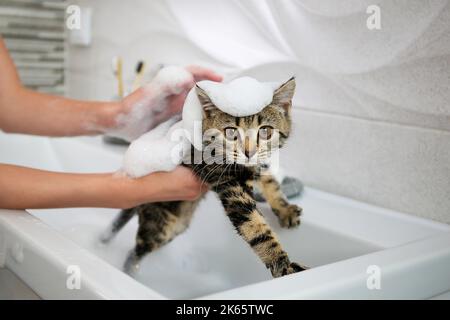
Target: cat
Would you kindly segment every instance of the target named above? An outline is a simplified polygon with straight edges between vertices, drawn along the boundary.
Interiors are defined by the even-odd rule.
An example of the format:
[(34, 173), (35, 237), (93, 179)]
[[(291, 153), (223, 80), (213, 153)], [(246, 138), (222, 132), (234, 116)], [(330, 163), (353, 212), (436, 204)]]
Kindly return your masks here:
[[(221, 132), (213, 139), (203, 139), (203, 151), (214, 146), (221, 146), (226, 143), (227, 148), (218, 148), (212, 153), (216, 159), (230, 158), (232, 163), (208, 162), (204, 155), (200, 164), (190, 164), (191, 161), (185, 161), (184, 165), (192, 169), (197, 176), (209, 185), (211, 190), (218, 195), (227, 215), (237, 232), (250, 246), (270, 271), (274, 278), (305, 270), (306, 267), (291, 261), (257, 207), (253, 194), (253, 187), (258, 186), (283, 228), (296, 228), (300, 223), (301, 208), (294, 204), (290, 204), (282, 193), (278, 181), (269, 173), (270, 167), (268, 163), (270, 152), (283, 146), (291, 131), (291, 116), (292, 100), (295, 90), (295, 79), (291, 78), (274, 91), (272, 102), (257, 114), (244, 117), (235, 117), (225, 113), (216, 107), (204, 90), (197, 86), (195, 90), (203, 109), (203, 132)], [(113, 222), (108, 232), (102, 241), (107, 243), (136, 213), (139, 217), (139, 226), (136, 237), (136, 243), (125, 262), (123, 270), (132, 276), (137, 272), (140, 260), (147, 254), (159, 248), (184, 231), (189, 225), (200, 199), (192, 201), (180, 201), (148, 203), (122, 211)], [(256, 156), (262, 160), (254, 164), (238, 161), (252, 159)], [(256, 133), (247, 137), (244, 133), (252, 130)], [(191, 157), (195, 157), (196, 149), (192, 147)]]

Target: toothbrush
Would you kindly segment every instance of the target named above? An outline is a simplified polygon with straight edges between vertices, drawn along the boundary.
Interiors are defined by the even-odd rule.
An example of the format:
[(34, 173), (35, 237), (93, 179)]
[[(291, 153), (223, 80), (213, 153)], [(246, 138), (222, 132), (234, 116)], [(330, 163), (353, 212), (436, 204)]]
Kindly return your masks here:
[(132, 91), (134, 91), (140, 87), (142, 80), (144, 72), (145, 66), (145, 62), (143, 61), (139, 61), (136, 66), (136, 74), (134, 82), (133, 81)]
[(118, 87), (118, 94), (119, 98), (123, 98), (124, 93), (123, 80), (122, 60), (123, 59), (119, 56), (115, 56), (112, 60), (112, 68), (115, 78), (116, 76)]

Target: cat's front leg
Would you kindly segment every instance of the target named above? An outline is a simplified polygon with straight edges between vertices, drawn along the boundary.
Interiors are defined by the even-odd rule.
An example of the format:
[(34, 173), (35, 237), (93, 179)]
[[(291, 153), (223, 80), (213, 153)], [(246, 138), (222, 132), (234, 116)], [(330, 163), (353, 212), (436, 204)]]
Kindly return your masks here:
[(272, 210), (277, 217), (281, 226), (285, 228), (293, 228), (299, 226), (300, 222), (300, 216), (302, 212), (302, 208), (294, 204), (289, 204), (286, 198), (282, 192), (279, 184), (277, 180), (269, 173), (265, 173), (259, 177), (259, 184), (264, 197), (270, 205)]
[(287, 254), (282, 248), (280, 243), (277, 238), (276, 234), (272, 231), (262, 215), (256, 207), (256, 203), (252, 196), (252, 191), (251, 182), (247, 183), (243, 186), (236, 182), (231, 182), (221, 190), (216, 190), (229, 218), (240, 236), (248, 243), (266, 266), (271, 272), (273, 277), (277, 277), (305, 270), (305, 268), (296, 263), (290, 262)]

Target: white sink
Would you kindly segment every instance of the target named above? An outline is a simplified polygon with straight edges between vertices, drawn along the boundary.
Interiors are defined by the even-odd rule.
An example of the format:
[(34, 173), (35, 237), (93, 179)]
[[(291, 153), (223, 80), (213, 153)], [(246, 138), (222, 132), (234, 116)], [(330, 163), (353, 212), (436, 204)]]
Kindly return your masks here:
[[(133, 245), (137, 222), (133, 219), (109, 245), (103, 246), (98, 243), (98, 236), (115, 216), (117, 210), (89, 208), (17, 211), (0, 209), (0, 265), (11, 270), (42, 298), (67, 299), (81, 298), (134, 299), (177, 298), (243, 299), (326, 298), (392, 298), (415, 299), (430, 298), (450, 290), (450, 229), (447, 225), (380, 208), (315, 190), (306, 187), (303, 197), (294, 201), (305, 209), (301, 227), (295, 230), (285, 230), (280, 228), (267, 206), (260, 206), (292, 260), (311, 266), (311, 270), (273, 280), (269, 272), (235, 232), (214, 195), (210, 193), (201, 204), (190, 228), (169, 244), (145, 258), (136, 280), (120, 271), (127, 252)], [(24, 165), (47, 169), (75, 172), (100, 172), (116, 170), (119, 166), (124, 147), (102, 145), (100, 138), (67, 138), (53, 139), (0, 134), (0, 162)], [(70, 290), (66, 287), (68, 266), (76, 266), (81, 272), (81, 288)], [(375, 276), (380, 287), (371, 285)]]

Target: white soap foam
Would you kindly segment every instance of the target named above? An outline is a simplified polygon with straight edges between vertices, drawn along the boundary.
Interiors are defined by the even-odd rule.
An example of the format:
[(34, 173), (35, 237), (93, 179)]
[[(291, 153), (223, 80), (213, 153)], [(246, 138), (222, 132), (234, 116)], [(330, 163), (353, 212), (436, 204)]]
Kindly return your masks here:
[(127, 175), (134, 178), (141, 177), (156, 171), (172, 171), (176, 166), (180, 164), (182, 160), (182, 155), (180, 151), (178, 157), (173, 155), (171, 151), (176, 149), (179, 144), (177, 141), (173, 141), (168, 133), (181, 127), (181, 122), (177, 122), (177, 118), (173, 118), (161, 124), (153, 130), (143, 135), (131, 143), (125, 154), (121, 171)]
[(108, 134), (114, 136), (119, 137), (128, 141), (132, 141), (153, 128), (156, 124), (154, 119), (156, 115), (161, 115), (161, 112), (168, 110), (167, 101), (168, 96), (181, 93), (188, 88), (193, 86), (194, 82), (193, 75), (183, 68), (176, 66), (170, 66), (161, 69), (152, 81), (143, 88), (145, 91), (145, 97), (133, 105), (128, 113), (119, 115), (116, 120), (118, 124), (119, 129), (110, 130)]
[(187, 138), (197, 150), (202, 150), (202, 127), (203, 113), (201, 105), (194, 87), (188, 94), (184, 105), (182, 114), (183, 122), (183, 126), (188, 134)]
[(151, 84), (159, 88), (165, 88), (169, 94), (180, 94), (185, 87), (185, 83), (195, 83), (192, 74), (185, 69), (181, 67), (175, 66), (168, 66), (161, 69), (152, 81)]
[(259, 112), (272, 101), (274, 90), (272, 83), (260, 82), (253, 78), (249, 77), (240, 77), (228, 83), (221, 83), (209, 81), (203, 81), (198, 83), (198, 86), (204, 90), (210, 98), (213, 103), (222, 111), (237, 117), (249, 116)]

